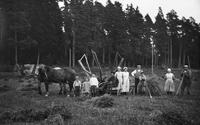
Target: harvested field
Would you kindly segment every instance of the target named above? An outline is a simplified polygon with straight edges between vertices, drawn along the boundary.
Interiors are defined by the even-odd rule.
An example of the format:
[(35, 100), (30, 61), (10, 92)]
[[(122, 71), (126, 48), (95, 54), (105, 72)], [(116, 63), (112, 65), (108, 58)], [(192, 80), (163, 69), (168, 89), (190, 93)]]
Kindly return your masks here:
[[(172, 96), (167, 96), (164, 91), (164, 81), (163, 77), (166, 71), (159, 70), (154, 72), (157, 76), (156, 81), (159, 87), (161, 92), (161, 96), (153, 95), (153, 99), (149, 98), (149, 95), (135, 95), (130, 93), (127, 95), (118, 96), (114, 95), (105, 95), (101, 97), (97, 97), (93, 98), (83, 96), (77, 98), (72, 96), (62, 95), (58, 95), (59, 85), (54, 83), (50, 85), (50, 93), (49, 97), (45, 97), (44, 94), (41, 96), (37, 94), (37, 83), (34, 79), (30, 78), (25, 78), (19, 79), (7, 74), (4, 77), (1, 72), (0, 85), (0, 102), (0, 124), (22, 125), (29, 124), (45, 125), (50, 124), (58, 124), (65, 125), (63, 124), (76, 125), (138, 125), (185, 125), (196, 125), (200, 124), (200, 106), (200, 89), (199, 78), (200, 72), (193, 72), (193, 83), (191, 87), (191, 95), (189, 96), (186, 95), (182, 96), (175, 96), (174, 92)], [(173, 71), (177, 79), (175, 83), (177, 91), (180, 81), (179, 75), (180, 71)], [(149, 77), (151, 77), (150, 70), (145, 70), (145, 74)], [(44, 92), (44, 86), (42, 83), (42, 89)]]

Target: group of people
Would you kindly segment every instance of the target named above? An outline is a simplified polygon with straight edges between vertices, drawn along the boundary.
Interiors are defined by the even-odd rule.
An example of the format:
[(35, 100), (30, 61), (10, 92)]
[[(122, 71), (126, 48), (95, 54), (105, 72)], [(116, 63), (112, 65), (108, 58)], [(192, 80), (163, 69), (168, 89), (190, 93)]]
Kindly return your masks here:
[[(131, 75), (133, 76), (135, 80), (134, 93), (137, 94), (139, 90), (143, 88), (139, 86), (145, 86), (146, 78), (146, 77), (142, 69), (141, 70), (141, 65), (137, 65), (137, 69), (136, 69), (132, 72), (129, 75), (128, 68), (129, 67), (125, 67), (124, 66), (123, 71), (121, 67), (117, 67), (117, 71), (115, 72), (111, 72), (111, 76), (110, 77), (105, 83), (106, 87), (106, 93), (110, 93), (111, 90), (112, 92), (112, 87), (115, 87), (117, 91), (117, 95), (125, 94), (129, 93), (130, 89), (130, 83), (129, 76)], [(87, 97), (90, 93), (92, 97), (93, 97), (97, 96), (97, 88), (99, 87), (99, 83), (94, 73), (90, 78), (88, 76), (85, 80), (82, 85), (81, 83), (78, 76), (76, 76), (76, 80), (74, 82), (74, 92), (75, 96), (80, 96), (80, 94), (81, 90)], [(191, 83), (192, 83), (191, 78), (191, 74), (192, 76), (191, 70), (189, 70), (188, 65), (184, 65), (183, 71), (182, 71), (180, 76), (182, 77), (181, 82), (179, 87), (180, 89), (180, 94), (183, 95), (185, 87), (187, 90), (187, 94), (190, 95), (190, 91), (189, 91)], [(173, 92), (175, 92), (175, 85), (174, 83), (175, 77), (170, 68), (168, 68), (164, 78), (165, 79), (165, 83), (164, 90), (165, 90), (167, 95), (172, 95)]]
[[(115, 72), (111, 72), (111, 76), (105, 81), (106, 91), (107, 95), (108, 93), (109, 95), (112, 90), (112, 87), (115, 87), (117, 91), (117, 95), (125, 94), (129, 93), (130, 89), (130, 84), (129, 75), (130, 75), (128, 71), (128, 67), (124, 67), (122, 72), (122, 68), (121, 67), (117, 67), (117, 71)], [(85, 95), (87, 95), (91, 94), (92, 97), (95, 97), (97, 94), (97, 88), (99, 87), (99, 83), (95, 75), (96, 74), (92, 74), (90, 78), (87, 77), (83, 83), (82, 85), (80, 80), (78, 76), (76, 76), (76, 79), (73, 84), (74, 91), (74, 95), (76, 96), (80, 96), (80, 92), (82, 91)], [(141, 81), (141, 82), (146, 80), (146, 76), (143, 74), (143, 70), (141, 69), (141, 65), (138, 65), (136, 70), (134, 70), (131, 74), (135, 79), (135, 94), (139, 93), (137, 91), (137, 90), (139, 82)]]
[[(123, 71), (121, 71), (121, 67), (118, 67), (118, 69), (116, 73), (115, 72), (115, 76), (119, 81), (119, 82), (117, 90), (117, 95), (121, 95), (121, 93), (127, 94), (130, 90), (130, 84), (129, 75), (130, 75), (128, 71), (128, 68), (126, 67), (122, 68), (125, 70)], [(137, 65), (137, 69), (134, 70), (131, 74), (135, 79), (135, 94), (139, 93), (138, 92), (138, 85), (141, 80), (141, 82), (145, 80), (146, 80), (146, 76), (143, 74), (143, 70), (141, 69), (141, 65)]]
[(19, 64), (16, 62), (14, 67), (13, 70), (15, 76), (20, 77), (24, 75), (24, 68), (22, 64)]
[[(182, 77), (181, 82), (179, 86), (181, 90), (180, 89), (180, 94), (183, 95), (185, 87), (187, 91), (188, 96), (189, 94), (190, 96), (190, 90), (189, 92), (190, 86), (192, 82), (191, 78), (192, 74), (191, 70), (189, 70), (188, 65), (184, 65), (184, 67), (180, 75)], [(168, 71), (165, 75), (165, 85), (164, 90), (166, 91), (167, 95), (172, 95), (173, 92), (175, 92), (175, 85), (174, 83), (175, 77), (170, 68), (168, 68), (167, 71)], [(179, 92), (179, 87), (177, 91)]]
[(90, 93), (92, 97), (98, 96), (97, 95), (97, 89), (99, 85), (98, 79), (96, 78), (95, 74), (92, 74), (90, 78), (86, 77), (85, 79), (85, 83), (84, 81), (83, 84), (81, 82), (78, 76), (75, 77), (76, 80), (75, 80), (73, 84), (74, 92), (75, 97), (81, 96), (80, 95), (82, 89), (83, 91), (83, 95), (84, 93), (87, 97)]

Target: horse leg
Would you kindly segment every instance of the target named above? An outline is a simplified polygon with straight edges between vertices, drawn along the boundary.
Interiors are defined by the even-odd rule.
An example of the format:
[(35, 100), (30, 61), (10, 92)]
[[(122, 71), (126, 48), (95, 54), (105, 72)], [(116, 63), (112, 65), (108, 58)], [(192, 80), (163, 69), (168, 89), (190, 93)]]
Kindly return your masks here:
[(59, 95), (63, 94), (62, 93), (62, 85), (63, 84), (59, 83), (60, 87)]
[(63, 83), (63, 92), (64, 90), (63, 94), (66, 94), (66, 83)]
[(46, 92), (45, 96), (48, 96), (49, 94), (49, 82), (45, 81), (45, 88)]
[(42, 95), (41, 87), (41, 83), (42, 83), (39, 79), (38, 82), (38, 94)]
[(72, 92), (73, 87), (73, 83), (67, 83), (69, 84), (70, 92)]

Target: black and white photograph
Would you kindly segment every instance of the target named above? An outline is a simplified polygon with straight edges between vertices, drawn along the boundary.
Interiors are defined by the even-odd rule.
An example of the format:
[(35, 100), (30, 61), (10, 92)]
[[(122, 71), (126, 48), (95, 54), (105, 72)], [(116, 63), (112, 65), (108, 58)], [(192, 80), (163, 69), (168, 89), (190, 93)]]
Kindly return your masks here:
[(0, 125), (200, 125), (200, 0), (0, 0)]

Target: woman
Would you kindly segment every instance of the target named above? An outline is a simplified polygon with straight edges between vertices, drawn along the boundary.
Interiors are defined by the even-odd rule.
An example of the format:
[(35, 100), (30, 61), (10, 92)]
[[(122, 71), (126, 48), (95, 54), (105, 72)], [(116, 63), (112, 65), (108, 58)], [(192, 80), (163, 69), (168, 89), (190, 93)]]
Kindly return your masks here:
[(119, 81), (117, 89), (117, 95), (120, 95), (121, 94), (122, 84), (123, 81), (122, 78), (123, 73), (121, 71), (121, 67), (118, 67), (117, 69), (117, 73), (116, 71), (115, 76), (118, 80)]
[(129, 72), (127, 70), (129, 69), (126, 67), (124, 67), (123, 78), (122, 91), (120, 91), (126, 94), (129, 92), (130, 85), (129, 80)]
[(165, 78), (166, 82), (165, 80), (165, 85), (164, 89), (167, 93), (167, 95), (172, 95), (172, 92), (176, 91), (175, 90), (174, 80), (175, 78), (173, 73), (171, 73), (171, 69), (169, 68), (167, 69), (168, 73), (166, 73)]

